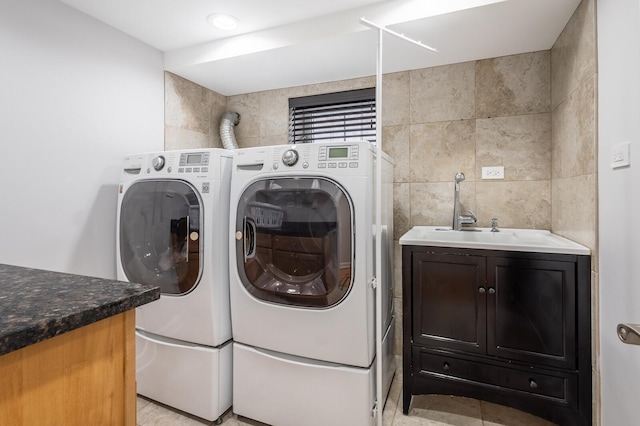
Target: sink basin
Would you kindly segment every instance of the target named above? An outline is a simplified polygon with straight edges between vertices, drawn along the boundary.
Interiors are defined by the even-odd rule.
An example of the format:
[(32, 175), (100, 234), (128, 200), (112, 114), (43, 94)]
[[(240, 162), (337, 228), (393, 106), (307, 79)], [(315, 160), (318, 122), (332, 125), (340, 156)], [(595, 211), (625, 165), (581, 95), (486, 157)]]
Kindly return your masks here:
[(466, 248), (500, 250), (585, 255), (590, 254), (590, 250), (586, 247), (546, 230), (504, 228), (497, 232), (491, 232), (489, 228), (476, 228), (472, 230), (454, 231), (449, 228), (432, 226), (415, 226), (400, 238), (400, 245), (416, 245)]

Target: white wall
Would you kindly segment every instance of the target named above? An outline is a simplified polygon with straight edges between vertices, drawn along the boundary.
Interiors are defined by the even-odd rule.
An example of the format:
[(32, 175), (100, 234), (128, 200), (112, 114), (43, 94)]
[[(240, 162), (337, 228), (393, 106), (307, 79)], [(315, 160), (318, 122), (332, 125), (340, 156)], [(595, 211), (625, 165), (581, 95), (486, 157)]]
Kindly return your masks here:
[(163, 62), (162, 53), (57, 1), (49, 0), (0, 0), (0, 178), (0, 263), (111, 278), (115, 278), (115, 220), (120, 158), (125, 153), (163, 149)]
[[(602, 399), (602, 425), (631, 425), (639, 422), (637, 397), (640, 393), (640, 347), (622, 344), (616, 336), (616, 324), (626, 322), (640, 324), (640, 202), (640, 0), (597, 0), (598, 31), (598, 47), (599, 181), (600, 310)], [(631, 167), (613, 170), (610, 166), (612, 147), (626, 141), (631, 142)]]

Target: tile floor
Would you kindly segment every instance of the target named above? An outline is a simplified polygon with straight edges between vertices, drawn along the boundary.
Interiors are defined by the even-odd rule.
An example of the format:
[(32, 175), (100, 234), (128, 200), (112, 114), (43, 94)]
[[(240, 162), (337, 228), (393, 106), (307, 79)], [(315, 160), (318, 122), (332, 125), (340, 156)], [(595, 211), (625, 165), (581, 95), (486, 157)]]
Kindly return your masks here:
[[(403, 415), (401, 406), (402, 384), (402, 378), (401, 369), (397, 370), (383, 413), (383, 426), (553, 426), (553, 424), (532, 415), (511, 408), (469, 398), (440, 395), (422, 395), (413, 397), (412, 404), (409, 415)], [(138, 397), (137, 404), (137, 426), (197, 426), (215, 424), (154, 402), (142, 397)], [(234, 415), (230, 410), (224, 415), (222, 425), (227, 426), (264, 426), (264, 424)], [(342, 426), (337, 418), (335, 425), (326, 426)]]

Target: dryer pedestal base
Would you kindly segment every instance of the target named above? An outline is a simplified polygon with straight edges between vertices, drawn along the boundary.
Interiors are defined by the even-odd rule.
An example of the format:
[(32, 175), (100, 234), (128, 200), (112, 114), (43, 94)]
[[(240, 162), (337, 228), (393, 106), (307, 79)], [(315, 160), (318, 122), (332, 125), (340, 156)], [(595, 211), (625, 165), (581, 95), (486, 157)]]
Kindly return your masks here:
[(231, 341), (218, 348), (207, 347), (164, 338), (136, 330), (136, 367), (137, 393), (144, 396), (167, 405), (210, 421), (216, 420), (231, 407), (232, 397), (232, 366), (233, 358)]
[[(234, 342), (233, 403), (233, 411), (238, 415), (272, 425), (285, 426), (324, 426), (337, 423), (355, 426), (367, 426), (374, 425), (376, 419), (374, 415), (376, 379), (375, 362), (368, 368), (359, 368), (312, 360), (255, 348)], [(387, 367), (384, 374), (393, 374), (394, 368)], [(389, 391), (386, 387), (384, 394), (385, 399)], [(391, 378), (383, 381), (390, 385)], [(389, 358), (389, 363), (393, 363), (393, 358)]]

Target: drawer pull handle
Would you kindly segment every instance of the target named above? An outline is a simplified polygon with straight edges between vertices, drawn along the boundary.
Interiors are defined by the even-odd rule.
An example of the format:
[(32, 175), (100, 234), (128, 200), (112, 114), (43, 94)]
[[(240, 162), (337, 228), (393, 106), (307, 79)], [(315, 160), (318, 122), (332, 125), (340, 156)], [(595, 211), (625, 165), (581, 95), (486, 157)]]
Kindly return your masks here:
[(443, 368), (446, 372), (447, 371), (450, 369), (450, 366), (448, 362), (444, 362), (443, 364)]
[(529, 379), (529, 384), (532, 389), (536, 389), (538, 386), (535, 380), (533, 379)]

